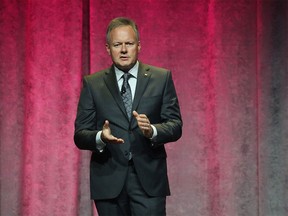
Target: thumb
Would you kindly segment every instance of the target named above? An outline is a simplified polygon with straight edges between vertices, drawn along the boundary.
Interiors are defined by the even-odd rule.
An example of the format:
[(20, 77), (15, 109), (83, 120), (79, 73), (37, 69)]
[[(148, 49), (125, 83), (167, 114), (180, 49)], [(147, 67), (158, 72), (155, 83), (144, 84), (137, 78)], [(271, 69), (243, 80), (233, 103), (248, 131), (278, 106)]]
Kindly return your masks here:
[(133, 116), (136, 118), (137, 118), (139, 114), (134, 110), (133, 112)]
[(103, 127), (103, 129), (105, 129), (109, 128), (109, 121), (107, 120), (105, 120)]

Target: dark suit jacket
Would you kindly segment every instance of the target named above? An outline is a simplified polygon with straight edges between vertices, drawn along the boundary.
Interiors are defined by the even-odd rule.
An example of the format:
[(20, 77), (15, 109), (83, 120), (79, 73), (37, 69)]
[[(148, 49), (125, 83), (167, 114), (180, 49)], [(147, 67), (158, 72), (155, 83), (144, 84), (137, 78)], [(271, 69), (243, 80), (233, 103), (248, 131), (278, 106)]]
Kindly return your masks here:
[[(156, 127), (158, 134), (156, 140), (152, 141), (144, 137), (140, 129), (138, 128), (136, 119), (132, 116), (131, 121), (129, 122), (119, 90), (115, 74), (113, 67), (84, 77), (83, 84), (78, 106), (77, 116), (75, 122), (75, 132), (74, 139), (75, 143), (79, 149), (87, 150), (91, 150), (92, 154), (90, 168), (90, 177), (91, 199), (108, 199), (117, 197), (121, 191), (123, 187), (128, 168), (128, 155), (131, 150), (133, 157), (134, 165), (144, 190), (151, 196), (163, 196), (170, 195), (167, 173), (166, 154), (164, 144), (178, 140), (181, 136), (182, 132), (182, 121), (178, 101), (170, 71), (140, 63), (138, 73), (136, 90), (134, 98), (132, 110), (136, 110), (140, 114), (146, 114), (152, 124)], [(125, 144), (107, 144), (103, 152), (100, 153), (96, 148), (96, 143), (95, 138), (98, 131), (102, 129), (105, 120), (109, 120), (112, 133), (115, 137), (124, 138)]]

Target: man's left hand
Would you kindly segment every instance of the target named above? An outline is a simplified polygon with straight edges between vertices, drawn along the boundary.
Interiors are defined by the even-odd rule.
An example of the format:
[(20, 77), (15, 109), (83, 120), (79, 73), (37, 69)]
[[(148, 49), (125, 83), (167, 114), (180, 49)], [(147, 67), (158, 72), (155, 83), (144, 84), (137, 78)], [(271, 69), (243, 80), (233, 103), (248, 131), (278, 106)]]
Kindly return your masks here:
[(135, 111), (133, 111), (133, 115), (136, 119), (139, 127), (143, 133), (146, 138), (151, 138), (153, 134), (153, 130), (151, 126), (150, 122), (148, 118), (145, 114), (139, 114)]

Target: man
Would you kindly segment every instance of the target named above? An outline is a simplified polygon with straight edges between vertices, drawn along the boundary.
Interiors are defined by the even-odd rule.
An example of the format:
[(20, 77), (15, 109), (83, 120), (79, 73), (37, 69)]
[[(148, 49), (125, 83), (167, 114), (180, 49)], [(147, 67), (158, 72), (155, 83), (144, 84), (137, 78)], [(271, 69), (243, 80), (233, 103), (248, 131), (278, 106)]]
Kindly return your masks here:
[(79, 149), (92, 151), (90, 170), (90, 179), (91, 197), (94, 201), (99, 215), (109, 215), (113, 216), (124, 215), (165, 215), (166, 196), (170, 194), (167, 173), (166, 155), (164, 144), (178, 140), (182, 133), (182, 121), (178, 101), (170, 71), (144, 64), (138, 61), (138, 54), (141, 48), (137, 26), (132, 20), (125, 18), (116, 18), (110, 22), (106, 35), (106, 49), (113, 62), (112, 67), (84, 77), (83, 82), (83, 88), (80, 96), (75, 124), (75, 130), (74, 141)]

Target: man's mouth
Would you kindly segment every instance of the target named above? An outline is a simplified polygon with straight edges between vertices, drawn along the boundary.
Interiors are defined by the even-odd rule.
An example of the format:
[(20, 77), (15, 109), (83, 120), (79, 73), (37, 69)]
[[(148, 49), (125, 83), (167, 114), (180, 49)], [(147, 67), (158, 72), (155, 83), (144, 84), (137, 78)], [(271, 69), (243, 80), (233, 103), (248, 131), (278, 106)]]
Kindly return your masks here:
[(126, 56), (120, 56), (120, 59), (125, 60), (126, 60), (130, 57)]

